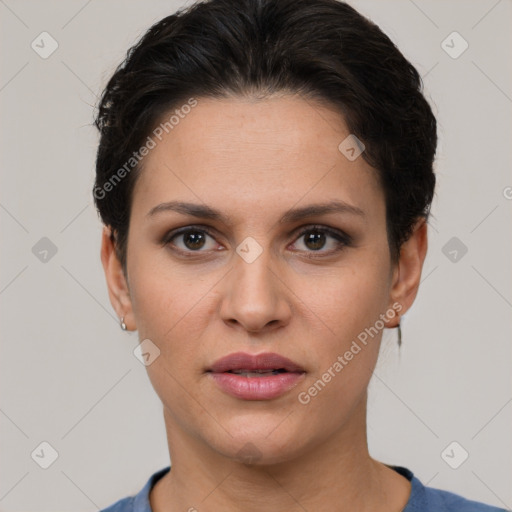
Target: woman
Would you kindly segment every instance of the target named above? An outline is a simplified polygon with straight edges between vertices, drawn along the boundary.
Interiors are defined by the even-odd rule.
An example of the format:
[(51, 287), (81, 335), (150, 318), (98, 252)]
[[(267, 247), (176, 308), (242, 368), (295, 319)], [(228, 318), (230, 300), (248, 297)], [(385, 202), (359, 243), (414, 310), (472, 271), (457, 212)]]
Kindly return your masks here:
[(436, 121), (422, 93), (419, 74), (380, 29), (348, 5), (334, 0), (214, 0), (196, 4), (156, 23), (131, 50), (104, 90), (96, 123), (101, 135), (97, 158), (94, 197), (104, 225), (101, 256), (111, 301), (123, 329), (139, 331), (141, 360), (162, 403), (172, 466), (154, 473), (136, 497), (124, 498), (105, 510), (112, 512), (143, 511), (356, 511), (495, 511), (499, 509), (423, 485), (408, 468), (383, 464), (369, 456), (366, 434), (367, 388), (377, 360), (383, 329), (397, 327), (400, 341), (400, 318), (411, 306), (417, 294), (427, 247), (427, 224), (436, 181), (432, 168), (437, 142)]

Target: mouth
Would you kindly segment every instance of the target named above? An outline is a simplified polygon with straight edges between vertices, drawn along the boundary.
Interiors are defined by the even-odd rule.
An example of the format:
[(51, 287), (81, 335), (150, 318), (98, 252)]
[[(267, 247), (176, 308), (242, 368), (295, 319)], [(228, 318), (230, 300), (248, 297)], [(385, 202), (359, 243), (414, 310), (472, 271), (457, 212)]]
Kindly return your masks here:
[(262, 377), (272, 375), (277, 375), (281, 373), (285, 373), (288, 371), (280, 367), (280, 369), (268, 370), (259, 369), (252, 371), (246, 369), (230, 370), (224, 373), (230, 373), (238, 375), (244, 377)]
[(255, 355), (238, 352), (217, 360), (211, 367), (206, 370), (220, 390), (238, 399), (245, 400), (271, 400), (283, 395), (302, 381), (306, 373), (305, 369), (289, 359), (274, 353), (266, 353)]
[(295, 373), (305, 373), (305, 369), (293, 361), (285, 357), (275, 353), (264, 353), (253, 355), (242, 352), (237, 352), (224, 357), (218, 360), (209, 368), (205, 371), (215, 373), (231, 373), (247, 377), (262, 377), (286, 372)]

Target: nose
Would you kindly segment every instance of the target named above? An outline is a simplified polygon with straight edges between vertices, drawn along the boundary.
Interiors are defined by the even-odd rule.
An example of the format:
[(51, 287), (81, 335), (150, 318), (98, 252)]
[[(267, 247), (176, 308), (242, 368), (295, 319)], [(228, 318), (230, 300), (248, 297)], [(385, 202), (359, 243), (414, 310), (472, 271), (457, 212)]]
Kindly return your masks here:
[(232, 327), (239, 326), (248, 332), (255, 333), (277, 329), (288, 323), (291, 317), (291, 310), (289, 298), (292, 294), (284, 283), (283, 279), (275, 268), (270, 249), (265, 248), (254, 261), (244, 259), (237, 252), (234, 256), (233, 268), (227, 275), (223, 283), (224, 289), (220, 311), (223, 320)]

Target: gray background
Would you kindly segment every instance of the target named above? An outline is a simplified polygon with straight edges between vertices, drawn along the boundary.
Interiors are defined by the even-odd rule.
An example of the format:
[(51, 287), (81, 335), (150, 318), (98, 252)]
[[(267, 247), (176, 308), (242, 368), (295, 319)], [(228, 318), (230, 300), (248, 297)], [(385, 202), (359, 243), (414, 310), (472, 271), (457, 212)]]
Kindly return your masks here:
[[(91, 200), (97, 135), (91, 124), (96, 97), (127, 50), (150, 25), (186, 3), (175, 1), (52, 1), (0, 0), (1, 74), (0, 78), (2, 181), (0, 192), (1, 254), (0, 296), (2, 333), (0, 427), (0, 510), (5, 511), (94, 511), (140, 489), (152, 473), (169, 463), (160, 401), (152, 389), (144, 367), (132, 353), (138, 342), (137, 333), (122, 333), (109, 301), (99, 255), (101, 226)], [(436, 167), (438, 183), (429, 230), (429, 248), (418, 297), (403, 321), (404, 346), (400, 358), (396, 348), (396, 332), (385, 330), (381, 358), (370, 386), (368, 435), (371, 454), (383, 462), (407, 466), (426, 484), (503, 507), (512, 507), (512, 482), (511, 289), (511, 113), (512, 109), (511, 52), (511, 2), (506, 0), (456, 1), (352, 1), (353, 5), (380, 25), (423, 75), (427, 95), (438, 117), (440, 141)], [(449, 56), (440, 44), (455, 30), (470, 44), (459, 58)], [(60, 45), (53, 54), (44, 60), (30, 46), (46, 30)], [(45, 470), (38, 465), (50, 452), (39, 445), (47, 441), (58, 453), (58, 458)], [(445, 460), (460, 461), (461, 448), (444, 450), (455, 440), (470, 456), (455, 470)], [(56, 254), (41, 252), (48, 244), (47, 237), (57, 249)], [(461, 41), (451, 39), (446, 43), (459, 50)]]

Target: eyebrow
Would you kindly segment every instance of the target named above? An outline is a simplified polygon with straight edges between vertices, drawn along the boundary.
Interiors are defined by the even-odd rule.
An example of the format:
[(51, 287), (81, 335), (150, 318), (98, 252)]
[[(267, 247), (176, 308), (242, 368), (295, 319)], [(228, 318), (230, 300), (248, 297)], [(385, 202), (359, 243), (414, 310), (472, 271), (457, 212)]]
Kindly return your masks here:
[[(327, 203), (312, 204), (307, 206), (288, 210), (283, 215), (278, 223), (292, 223), (306, 218), (328, 214), (337, 213), (354, 215), (365, 218), (365, 213), (361, 208), (339, 200), (334, 200)], [(145, 217), (152, 217), (160, 213), (171, 211), (203, 219), (207, 219), (221, 222), (225, 224), (232, 223), (233, 220), (231, 216), (222, 214), (221, 212), (209, 206), (179, 201), (170, 201), (158, 205), (152, 208)]]

